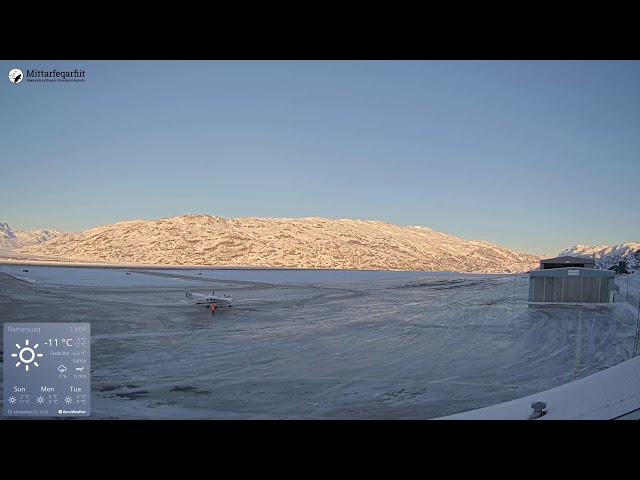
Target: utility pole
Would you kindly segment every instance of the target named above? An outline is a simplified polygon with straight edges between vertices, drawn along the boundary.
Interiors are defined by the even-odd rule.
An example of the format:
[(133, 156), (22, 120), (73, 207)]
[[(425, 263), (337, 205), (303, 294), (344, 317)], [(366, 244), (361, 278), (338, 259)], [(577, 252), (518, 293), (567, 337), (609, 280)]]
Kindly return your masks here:
[(518, 273), (514, 274), (514, 287), (512, 305), (512, 320), (516, 319), (515, 318), (515, 303), (516, 285), (516, 278), (517, 274)]

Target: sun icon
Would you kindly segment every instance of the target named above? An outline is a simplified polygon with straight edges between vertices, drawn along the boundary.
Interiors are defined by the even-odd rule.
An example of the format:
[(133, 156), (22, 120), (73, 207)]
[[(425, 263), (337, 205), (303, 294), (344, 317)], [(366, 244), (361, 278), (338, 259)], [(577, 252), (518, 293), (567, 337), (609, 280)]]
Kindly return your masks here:
[[(33, 362), (33, 364), (37, 367), (40, 365), (35, 361), (36, 357), (42, 357), (44, 354), (36, 354), (35, 350), (40, 345), (36, 344), (32, 347), (34, 348), (29, 347), (29, 340), (25, 340), (25, 347), (22, 347), (18, 344), (15, 346), (20, 350), (18, 354), (14, 353), (10, 355), (13, 357), (19, 357), (20, 361), (17, 362), (15, 366), (18, 367), (21, 365), (21, 362), (24, 362), (26, 371), (30, 370), (29, 369), (29, 364)], [(26, 353), (30, 358), (24, 358)]]
[(44, 403), (44, 398), (42, 396), (38, 396), (37, 399), (37, 403), (40, 404)]
[(72, 398), (70, 396), (66, 396), (68, 397), (65, 397), (65, 403), (70, 404), (72, 402)]
[(16, 402), (16, 398), (14, 396), (10, 396), (12, 397), (9, 397), (8, 401), (10, 402), (8, 403), (15, 404)]

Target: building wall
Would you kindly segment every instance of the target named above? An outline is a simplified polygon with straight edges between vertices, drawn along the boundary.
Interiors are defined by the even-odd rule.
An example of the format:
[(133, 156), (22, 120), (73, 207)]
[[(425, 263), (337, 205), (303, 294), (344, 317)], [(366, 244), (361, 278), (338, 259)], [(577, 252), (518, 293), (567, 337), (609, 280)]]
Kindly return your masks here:
[(609, 303), (609, 278), (587, 277), (537, 277), (532, 280), (533, 288), (533, 297), (530, 301), (538, 302), (601, 303)]
[(533, 272), (530, 275), (529, 302), (579, 303), (607, 303), (611, 302), (615, 281), (615, 276), (611, 272), (581, 268), (564, 268)]

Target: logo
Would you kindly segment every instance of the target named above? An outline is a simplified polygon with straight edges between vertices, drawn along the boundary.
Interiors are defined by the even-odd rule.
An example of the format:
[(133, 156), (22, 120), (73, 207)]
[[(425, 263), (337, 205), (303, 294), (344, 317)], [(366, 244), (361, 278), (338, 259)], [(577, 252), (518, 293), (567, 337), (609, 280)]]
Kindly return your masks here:
[(19, 69), (15, 68), (10, 71), (8, 75), (9, 81), (15, 84), (16, 84), (20, 83), (23, 79), (23, 72)]

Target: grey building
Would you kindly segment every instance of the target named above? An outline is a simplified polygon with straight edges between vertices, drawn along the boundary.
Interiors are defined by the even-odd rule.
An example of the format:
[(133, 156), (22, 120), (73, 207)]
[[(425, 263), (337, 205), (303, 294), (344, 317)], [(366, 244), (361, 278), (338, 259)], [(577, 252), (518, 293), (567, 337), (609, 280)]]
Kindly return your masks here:
[(574, 267), (557, 267), (545, 269), (530, 271), (529, 302), (579, 303), (613, 303), (613, 294), (615, 283), (615, 272), (607, 270), (597, 270), (592, 268)]
[(566, 256), (556, 257), (557, 258), (544, 259), (540, 261), (540, 270), (560, 268), (570, 267), (587, 268), (595, 269), (595, 262), (593, 259), (589, 258)]

